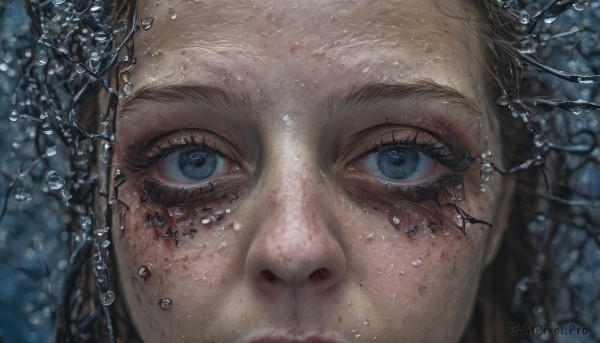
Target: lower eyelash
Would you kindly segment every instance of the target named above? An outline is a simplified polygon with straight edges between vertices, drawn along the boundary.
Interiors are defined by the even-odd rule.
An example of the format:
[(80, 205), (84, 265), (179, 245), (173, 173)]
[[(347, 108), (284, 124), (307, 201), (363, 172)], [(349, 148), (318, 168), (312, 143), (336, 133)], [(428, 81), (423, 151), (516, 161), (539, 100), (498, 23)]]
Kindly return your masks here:
[(230, 175), (226, 177), (214, 179), (191, 187), (174, 186), (168, 185), (156, 179), (148, 179), (143, 182), (143, 191), (146, 198), (156, 204), (167, 206), (175, 206), (185, 204), (192, 204), (196, 206), (200, 204), (204, 204), (212, 202), (224, 201), (230, 199), (237, 200), (239, 188), (243, 185), (243, 177), (236, 175)]

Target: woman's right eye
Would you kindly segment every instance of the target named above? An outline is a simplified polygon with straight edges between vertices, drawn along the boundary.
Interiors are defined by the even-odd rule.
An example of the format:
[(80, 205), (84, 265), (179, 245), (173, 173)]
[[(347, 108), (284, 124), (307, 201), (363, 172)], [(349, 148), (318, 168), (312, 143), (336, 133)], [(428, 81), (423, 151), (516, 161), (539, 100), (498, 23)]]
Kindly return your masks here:
[(231, 173), (234, 167), (234, 163), (217, 152), (211, 149), (203, 147), (192, 147), (194, 148), (183, 149), (174, 151), (166, 155), (162, 160), (158, 162), (158, 170), (162, 177), (167, 181), (181, 185), (187, 185), (205, 181), (208, 179), (223, 176)]

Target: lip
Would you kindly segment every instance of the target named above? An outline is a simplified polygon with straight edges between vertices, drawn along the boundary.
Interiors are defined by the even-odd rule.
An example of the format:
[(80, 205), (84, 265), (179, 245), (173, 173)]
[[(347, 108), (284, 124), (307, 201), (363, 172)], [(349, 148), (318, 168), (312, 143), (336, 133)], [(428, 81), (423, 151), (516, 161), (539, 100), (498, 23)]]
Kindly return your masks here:
[(267, 336), (251, 340), (249, 343), (339, 343), (331, 339), (328, 339), (320, 336), (314, 335), (316, 336), (312, 336), (305, 338), (300, 338), (302, 339), (297, 338), (282, 336)]

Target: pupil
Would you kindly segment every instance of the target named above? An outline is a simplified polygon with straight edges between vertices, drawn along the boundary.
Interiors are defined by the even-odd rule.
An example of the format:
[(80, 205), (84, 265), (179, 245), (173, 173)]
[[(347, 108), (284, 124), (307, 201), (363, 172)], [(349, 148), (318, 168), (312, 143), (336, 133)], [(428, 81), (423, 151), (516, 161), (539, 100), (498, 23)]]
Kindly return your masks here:
[(416, 170), (419, 164), (420, 156), (416, 150), (392, 147), (384, 149), (378, 152), (377, 159), (378, 166), (383, 175), (393, 179), (405, 179), (413, 174)]
[(216, 153), (205, 149), (190, 149), (192, 150), (187, 150), (180, 153), (178, 161), (178, 165), (183, 175), (192, 180), (199, 180), (207, 178), (213, 174), (216, 168), (217, 160)]

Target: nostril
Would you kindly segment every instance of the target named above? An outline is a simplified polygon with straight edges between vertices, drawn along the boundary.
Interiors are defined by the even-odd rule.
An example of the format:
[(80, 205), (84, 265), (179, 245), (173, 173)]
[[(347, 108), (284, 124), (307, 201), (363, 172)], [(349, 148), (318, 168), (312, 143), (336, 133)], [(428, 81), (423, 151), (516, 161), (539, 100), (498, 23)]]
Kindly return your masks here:
[(329, 276), (329, 272), (327, 269), (323, 268), (319, 268), (309, 275), (309, 278), (312, 280), (324, 280)]
[(261, 273), (262, 277), (266, 280), (271, 283), (275, 283), (278, 279), (278, 278), (274, 273), (269, 270), (263, 270)]

